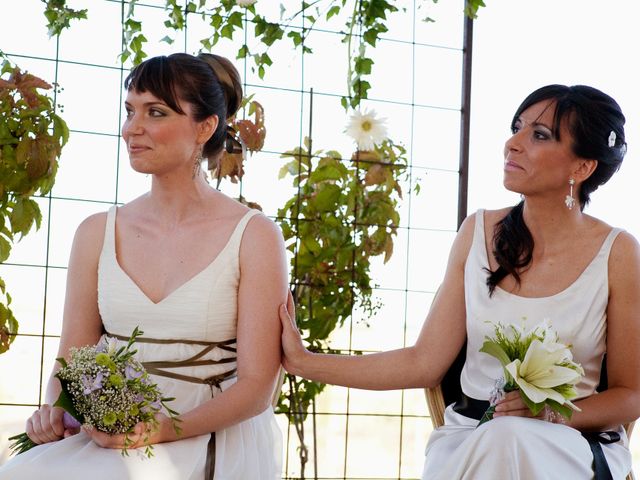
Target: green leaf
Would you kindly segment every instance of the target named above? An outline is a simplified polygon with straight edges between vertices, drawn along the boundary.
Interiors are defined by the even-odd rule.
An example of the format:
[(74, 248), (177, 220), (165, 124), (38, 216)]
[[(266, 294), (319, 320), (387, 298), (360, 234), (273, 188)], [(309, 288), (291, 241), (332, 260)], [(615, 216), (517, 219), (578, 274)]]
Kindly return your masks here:
[(378, 38), (378, 31), (375, 29), (368, 29), (363, 35), (363, 40), (370, 45), (374, 47), (376, 46), (376, 42)]
[(337, 15), (340, 11), (341, 7), (336, 5), (332, 7), (327, 11), (326, 18), (328, 20), (335, 15)]
[(68, 382), (57, 377), (61, 381), (62, 388), (58, 398), (53, 405), (54, 406), (59, 407), (66, 411), (81, 424), (85, 424), (84, 418), (76, 409), (73, 403), (72, 397), (68, 392)]
[(355, 60), (354, 71), (359, 74), (370, 74), (374, 63), (372, 59), (363, 57), (357, 57)]
[(14, 234), (20, 233), (22, 237), (28, 233), (35, 222), (36, 228), (40, 228), (41, 218), (41, 214), (38, 203), (28, 198), (18, 198), (10, 215), (11, 229)]
[(237, 54), (236, 57), (237, 59), (241, 59), (246, 58), (249, 53), (250, 53), (249, 50), (248, 46), (245, 44), (244, 43), (240, 49), (239, 49)]
[(525, 394), (522, 390), (519, 390), (520, 397), (521, 397), (523, 401), (527, 406), (534, 416), (536, 416), (543, 410), (545, 406), (545, 402), (539, 403), (535, 403), (530, 400)]
[(486, 340), (478, 351), (486, 353), (492, 356), (497, 359), (503, 367), (511, 363), (511, 360), (503, 348), (494, 341)]
[(0, 235), (0, 263), (2, 263), (6, 261), (9, 257), (9, 256), (11, 249), (11, 245), (4, 236)]
[(323, 184), (320, 188), (314, 199), (309, 203), (312, 203), (318, 211), (333, 211), (342, 193), (341, 188), (333, 184)]

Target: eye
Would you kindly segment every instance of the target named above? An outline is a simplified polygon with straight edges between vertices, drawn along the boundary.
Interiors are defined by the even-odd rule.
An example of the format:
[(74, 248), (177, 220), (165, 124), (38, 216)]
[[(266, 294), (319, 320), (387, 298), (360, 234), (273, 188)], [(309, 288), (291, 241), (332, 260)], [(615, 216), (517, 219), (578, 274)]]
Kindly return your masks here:
[(533, 134), (535, 139), (538, 140), (549, 140), (551, 137), (550, 132), (549, 134), (546, 130), (542, 130), (536, 129)]
[(133, 110), (130, 108), (125, 106), (126, 118), (130, 118), (133, 114)]
[(162, 110), (154, 108), (152, 108), (151, 110), (150, 108), (149, 115), (152, 117), (162, 117), (166, 116), (165, 112), (162, 111)]

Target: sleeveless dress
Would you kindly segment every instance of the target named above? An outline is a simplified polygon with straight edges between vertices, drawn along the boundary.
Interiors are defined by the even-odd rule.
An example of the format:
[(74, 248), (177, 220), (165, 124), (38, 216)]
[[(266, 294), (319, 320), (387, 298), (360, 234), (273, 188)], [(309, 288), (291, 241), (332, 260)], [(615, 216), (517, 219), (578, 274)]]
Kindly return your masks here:
[[(118, 264), (115, 249), (115, 224), (117, 208), (113, 206), (108, 212), (104, 243), (99, 262), (98, 275), (98, 294), (99, 310), (106, 333), (126, 339), (137, 325), (144, 332), (143, 339), (136, 343), (137, 358), (144, 363), (165, 396), (176, 398), (168, 405), (180, 413), (185, 413), (217, 395), (235, 382), (235, 345), (237, 314), (237, 295), (240, 277), (239, 250), (243, 233), (250, 218), (259, 212), (252, 209), (240, 220), (224, 248), (209, 265), (161, 301), (155, 303), (147, 297)], [(119, 450), (105, 449), (95, 445), (84, 432), (62, 440), (38, 446), (15, 457), (0, 468), (0, 480), (61, 480), (90, 478), (94, 480), (209, 480), (205, 472), (215, 469), (214, 480), (273, 480), (281, 478), (282, 437), (270, 406), (261, 414), (215, 433), (154, 445), (152, 458), (143, 457), (142, 449), (130, 451), (129, 456), (122, 456)]]
[[(561, 341), (572, 344), (573, 359), (584, 367), (585, 377), (576, 385), (579, 399), (595, 394), (606, 348), (606, 312), (608, 297), (608, 259), (611, 247), (620, 229), (612, 229), (596, 255), (574, 283), (561, 292), (548, 297), (528, 298), (515, 295), (497, 287), (492, 297), (488, 295), (485, 270), (489, 265), (485, 240), (484, 211), (480, 209), (475, 216), (475, 230), (464, 273), (467, 339), (466, 361), (461, 374), (462, 393), (479, 400), (488, 400), (497, 379), (504, 374), (498, 359), (479, 351), (486, 335), (494, 335), (492, 323), (513, 324), (532, 328), (546, 320), (557, 332)], [(491, 479), (579, 480), (593, 478), (592, 462), (593, 458), (589, 445), (579, 431), (564, 425), (520, 417), (498, 417), (477, 428), (478, 421), (455, 412), (450, 404), (445, 411), (445, 424), (432, 432), (425, 453), (424, 480)], [(601, 445), (614, 480), (623, 480), (631, 468), (632, 461), (624, 428), (619, 427), (620, 442)]]

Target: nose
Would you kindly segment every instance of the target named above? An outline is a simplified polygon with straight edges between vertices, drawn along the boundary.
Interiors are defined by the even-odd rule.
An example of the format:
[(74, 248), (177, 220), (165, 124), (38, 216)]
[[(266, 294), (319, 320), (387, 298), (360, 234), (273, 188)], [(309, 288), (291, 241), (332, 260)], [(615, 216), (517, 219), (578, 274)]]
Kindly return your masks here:
[(506, 140), (505, 145), (505, 153), (512, 151), (518, 151), (522, 148), (521, 141), (521, 135), (523, 132), (523, 130), (519, 130), (514, 133)]
[(122, 135), (125, 137), (132, 135), (137, 135), (142, 134), (144, 130), (142, 122), (140, 118), (135, 114), (131, 112), (125, 120), (122, 126)]

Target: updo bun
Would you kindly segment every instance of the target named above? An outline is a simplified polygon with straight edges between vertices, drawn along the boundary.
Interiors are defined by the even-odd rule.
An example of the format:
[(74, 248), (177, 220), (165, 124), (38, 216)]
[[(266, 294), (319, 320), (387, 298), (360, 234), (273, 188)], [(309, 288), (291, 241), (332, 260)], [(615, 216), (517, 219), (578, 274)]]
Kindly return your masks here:
[(240, 76), (236, 68), (227, 58), (213, 54), (207, 53), (202, 53), (197, 56), (206, 62), (212, 69), (218, 80), (223, 88), (226, 100), (227, 113), (226, 120), (228, 120), (236, 113), (240, 106), (243, 98), (242, 84)]
[(239, 73), (228, 59), (214, 54), (202, 53), (197, 56), (184, 53), (177, 53), (167, 56), (160, 56), (151, 58), (134, 67), (125, 80), (125, 89), (141, 92), (149, 92), (166, 103), (170, 108), (179, 113), (184, 114), (179, 101), (188, 102), (192, 107), (192, 116), (198, 123), (214, 115), (219, 119), (216, 130), (203, 147), (203, 157), (208, 159), (210, 163), (214, 163), (225, 146), (227, 135), (227, 120), (235, 114), (240, 106), (243, 97), (242, 86)]

